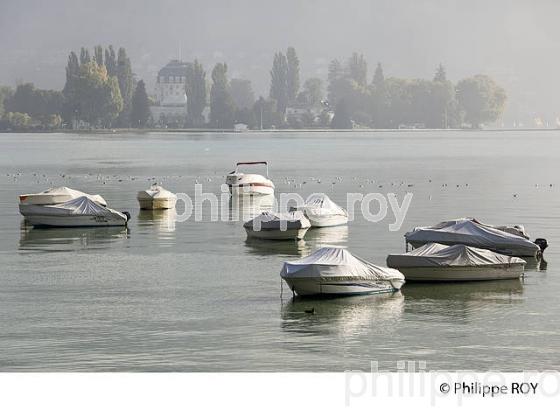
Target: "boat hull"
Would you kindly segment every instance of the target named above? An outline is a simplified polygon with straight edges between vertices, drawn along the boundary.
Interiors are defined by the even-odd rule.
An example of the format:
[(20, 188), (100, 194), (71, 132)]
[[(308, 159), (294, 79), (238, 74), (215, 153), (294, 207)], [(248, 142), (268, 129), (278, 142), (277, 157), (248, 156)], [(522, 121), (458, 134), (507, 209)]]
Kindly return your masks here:
[(348, 217), (344, 215), (333, 215), (319, 216), (306, 213), (306, 217), (308, 218), (310, 222), (312, 227), (318, 228), (327, 227), (331, 227), (345, 225), (348, 223)]
[(400, 271), (405, 277), (407, 281), (453, 282), (454, 281), (479, 281), (509, 279), (516, 279), (522, 277), (524, 270), (524, 264), (508, 264), (510, 265), (475, 266), (427, 267), (404, 267), (392, 266)]
[(152, 198), (150, 199), (138, 198), (139, 206), (140, 204), (140, 209), (147, 210), (167, 209), (171, 209), (175, 208), (177, 199), (175, 198)]
[(268, 229), (254, 230), (250, 228), (245, 227), (246, 232), (248, 238), (252, 238), (272, 240), (302, 240), (309, 227), (302, 228), (282, 230), (278, 229)]
[(369, 294), (380, 293), (386, 293), (395, 292), (397, 289), (389, 284), (376, 281), (358, 280), (354, 281), (340, 280), (326, 280), (323, 278), (284, 278), (289, 287), (299, 296), (318, 296), (322, 295), (339, 296), (349, 296)]
[(126, 217), (121, 217), (117, 215), (108, 216), (90, 215), (70, 215), (62, 216), (40, 215), (29, 215), (25, 217), (26, 223), (33, 226), (44, 227), (85, 227), (108, 226), (126, 226), (127, 222)]

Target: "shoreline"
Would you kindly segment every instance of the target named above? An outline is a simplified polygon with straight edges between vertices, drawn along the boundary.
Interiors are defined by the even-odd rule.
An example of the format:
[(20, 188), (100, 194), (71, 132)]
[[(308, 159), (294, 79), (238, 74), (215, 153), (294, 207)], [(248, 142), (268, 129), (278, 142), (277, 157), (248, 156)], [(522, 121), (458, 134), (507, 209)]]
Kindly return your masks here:
[(138, 129), (134, 128), (115, 128), (113, 129), (79, 129), (75, 130), (67, 129), (39, 130), (1, 130), (0, 134), (55, 134), (59, 133), (68, 134), (127, 134), (178, 133), (199, 133), (214, 134), (219, 133), (236, 134), (289, 133), (376, 133), (384, 132), (405, 133), (440, 132), (508, 132), (515, 131), (528, 132), (559, 131), (560, 128), (495, 128), (477, 129), (455, 128), (442, 129), (438, 128), (432, 129), (384, 129), (368, 128), (346, 129), (317, 128), (315, 129), (270, 129), (238, 131), (231, 129), (189, 128), (169, 128), (165, 129), (155, 128)]

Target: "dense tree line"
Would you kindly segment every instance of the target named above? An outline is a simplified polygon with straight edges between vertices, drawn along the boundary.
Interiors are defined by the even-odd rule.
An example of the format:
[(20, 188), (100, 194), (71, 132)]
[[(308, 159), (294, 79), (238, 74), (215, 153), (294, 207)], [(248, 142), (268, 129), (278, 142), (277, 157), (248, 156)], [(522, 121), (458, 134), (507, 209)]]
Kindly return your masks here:
[[(231, 129), (235, 124), (242, 123), (253, 129), (329, 127), (334, 128), (456, 128), (466, 126), (477, 128), (485, 124), (495, 122), (502, 114), (506, 98), (505, 91), (488, 76), (478, 75), (464, 79), (455, 84), (448, 80), (445, 69), (440, 63), (432, 79), (404, 79), (385, 75), (382, 65), (378, 63), (370, 78), (367, 61), (362, 54), (354, 53), (346, 60), (332, 60), (329, 65), (326, 87), (320, 78), (300, 79), (300, 61), (295, 49), (290, 47), (274, 54), (270, 74), (270, 88), (268, 96), (256, 98), (249, 79), (229, 78), (227, 63), (216, 63), (208, 76), (202, 64), (197, 59), (185, 65), (185, 90), (187, 101), (185, 117), (180, 126), (196, 128), (205, 127)], [(145, 83), (135, 79), (131, 62), (124, 48), (95, 46), (92, 51), (82, 47), (78, 53), (72, 51), (68, 56), (65, 85), (62, 91), (36, 89), (31, 83), (19, 84), (15, 90), (0, 86), (0, 129), (14, 129), (76, 127), (104, 128), (113, 127), (131, 127), (146, 128), (154, 125), (150, 113), (150, 101)]]
[(79, 55), (73, 51), (69, 54), (66, 70), (66, 81), (62, 91), (44, 90), (36, 89), (31, 83), (19, 84), (13, 92), (6, 89), (0, 92), (1, 112), (0, 128), (18, 130), (59, 128), (64, 125), (68, 127), (75, 127), (81, 124), (94, 128), (123, 127), (137, 126), (145, 127), (149, 122), (149, 101), (143, 81), (136, 83), (133, 75), (132, 66), (124, 48), (120, 47), (116, 53), (111, 45), (105, 50), (100, 46), (96, 46), (91, 54), (87, 48), (81, 48)]

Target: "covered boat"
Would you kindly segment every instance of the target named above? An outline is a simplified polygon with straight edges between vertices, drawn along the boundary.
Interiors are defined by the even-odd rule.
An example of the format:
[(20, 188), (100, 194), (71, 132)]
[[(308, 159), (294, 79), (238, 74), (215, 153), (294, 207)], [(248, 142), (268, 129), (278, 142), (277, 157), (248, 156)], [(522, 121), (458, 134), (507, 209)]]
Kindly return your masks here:
[(107, 205), (103, 197), (99, 195), (92, 195), (63, 186), (61, 187), (54, 187), (38, 193), (32, 194), (27, 194), (19, 195), (20, 204), (25, 205), (49, 205), (60, 204), (81, 197), (86, 197), (95, 202), (103, 206)]
[[(234, 171), (227, 175), (226, 182), (232, 195), (273, 195), (275, 187), (272, 181), (268, 177), (268, 163), (265, 161), (259, 161), (255, 162), (238, 162)], [(247, 174), (239, 172), (239, 167), (242, 165), (265, 165), (266, 169), (266, 177), (259, 174)]]
[(348, 224), (348, 215), (347, 211), (335, 203), (324, 193), (318, 193), (310, 196), (302, 207), (298, 207), (298, 210), (303, 211), (305, 215), (310, 221), (312, 227), (330, 227)]
[(491, 226), (482, 224), (472, 219), (461, 219), (441, 223), (430, 227), (417, 227), (412, 231), (405, 234), (406, 242), (411, 244), (415, 248), (422, 246), (428, 243), (438, 243), (446, 245), (462, 244), (479, 248), (486, 249), (506, 255), (536, 257), (540, 255), (542, 247), (517, 234), (510, 233)]
[(461, 244), (449, 246), (436, 243), (430, 243), (403, 254), (390, 254), (387, 259), (387, 266), (398, 269), (405, 275), (406, 280), (415, 281), (473, 281), (482, 280), (515, 279), (520, 277), (523, 273), (526, 262), (521, 258), (504, 255), (485, 249), (471, 247)]
[(177, 199), (177, 195), (165, 189), (157, 184), (153, 184), (148, 190), (139, 191), (137, 195), (137, 199), (139, 203), (141, 209), (153, 210), (156, 209), (170, 209), (175, 208)]
[(263, 212), (259, 215), (243, 225), (249, 238), (253, 238), (279, 240), (302, 239), (311, 225), (309, 221), (301, 211), (296, 211), (287, 213)]
[(352, 295), (393, 292), (400, 289), (405, 282), (403, 274), (395, 269), (376, 266), (351, 254), (347, 249), (326, 247), (318, 250), (304, 258), (284, 263), (280, 276), (298, 296), (323, 295)]
[(52, 205), (24, 205), (20, 204), (20, 213), (24, 216), (27, 223), (36, 226), (67, 227), (113, 226), (125, 226), (130, 217), (128, 213), (119, 212), (103, 206), (87, 197), (86, 195), (60, 204)]

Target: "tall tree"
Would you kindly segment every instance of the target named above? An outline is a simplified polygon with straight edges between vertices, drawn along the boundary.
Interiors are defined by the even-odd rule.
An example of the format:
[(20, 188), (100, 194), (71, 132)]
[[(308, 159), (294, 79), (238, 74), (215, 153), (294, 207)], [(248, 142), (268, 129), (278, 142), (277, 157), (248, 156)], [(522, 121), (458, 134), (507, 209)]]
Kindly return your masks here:
[(0, 86), (0, 118), (1, 118), (5, 111), (5, 101), (10, 98), (10, 97), (13, 93), (13, 91), (11, 88), (4, 86)]
[(274, 57), (271, 73), (270, 97), (276, 101), (277, 105), (277, 109), (279, 113), (284, 114), (288, 103), (288, 65), (286, 57), (282, 52), (277, 52)]
[(145, 128), (149, 122), (151, 114), (150, 113), (150, 102), (146, 90), (144, 81), (140, 80), (137, 84), (132, 100), (131, 106), (130, 121), (133, 127), (138, 128)]
[(383, 69), (381, 63), (378, 63), (375, 70), (373, 79), (372, 83), (374, 87), (379, 88), (383, 86), (385, 79)]
[(316, 107), (320, 106), (323, 99), (323, 89), (322, 80), (318, 78), (308, 78), (304, 83), (302, 91), (299, 94), (297, 99), (299, 103), (306, 105), (308, 107)]
[(328, 86), (327, 88), (329, 101), (334, 104), (336, 99), (336, 96), (334, 91), (336, 86), (337, 82), (344, 77), (344, 67), (338, 59), (334, 59), (329, 63), (328, 70)]
[(331, 123), (331, 128), (336, 129), (349, 129), (353, 128), (352, 122), (348, 108), (346, 103), (344, 99), (341, 99), (337, 104), (335, 110), (334, 116)]
[(212, 72), (212, 84), (210, 98), (210, 121), (212, 126), (221, 129), (226, 129), (233, 128), (234, 124), (234, 105), (229, 90), (229, 85), (227, 77), (227, 64), (223, 63), (217, 63)]
[(439, 66), (438, 66), (433, 80), (437, 82), (443, 82), (447, 81), (446, 72), (444, 67), (440, 62)]
[(86, 64), (92, 61), (91, 60), (91, 59), (89, 51), (87, 48), (82, 47), (80, 51), (80, 65)]
[(75, 90), (74, 94), (77, 118), (86, 121), (93, 127), (102, 126), (107, 127), (118, 115), (123, 107), (123, 103), (117, 79), (113, 77), (108, 76), (105, 66), (99, 66), (94, 62), (90, 62), (80, 66), (80, 71), (75, 86)]
[(116, 54), (112, 45), (108, 45), (110, 46), (105, 50), (105, 65), (109, 76), (116, 76), (117, 74), (117, 61)]
[(186, 87), (185, 91), (187, 96), (187, 122), (193, 126), (202, 126), (204, 122), (204, 119), (202, 114), (207, 104), (206, 72), (205, 72), (203, 67), (196, 59), (193, 64), (188, 64), (186, 75)]
[(363, 87), (367, 87), (367, 63), (365, 59), (362, 54), (353, 53), (348, 62), (348, 74), (359, 86)]
[(505, 105), (506, 97), (505, 90), (494, 82), (491, 78), (485, 75), (477, 75), (473, 77), (461, 80), (457, 85), (457, 99), (461, 108), (465, 113), (465, 120), (474, 128), (478, 128), (483, 124), (496, 121), (502, 113)]
[(102, 46), (99, 45), (94, 47), (94, 61), (99, 65), (104, 65), (103, 54), (103, 50)]
[(252, 108), (255, 102), (255, 98), (251, 82), (250, 80), (240, 79), (232, 79), (230, 82), (230, 92), (234, 103), (237, 109), (245, 109)]
[(296, 53), (295, 48), (289, 47), (286, 54), (287, 64), (287, 94), (288, 102), (291, 104), (295, 102), (299, 90), (300, 84), (299, 71), (299, 60)]
[(130, 60), (128, 57), (124, 48), (120, 47), (118, 51), (117, 64), (117, 76), (120, 92), (123, 102), (123, 108), (118, 119), (119, 126), (128, 126), (129, 122), (129, 117), (132, 97), (134, 89), (134, 82), (132, 69)]
[(77, 54), (72, 51), (69, 55), (66, 70), (66, 81), (63, 89), (64, 101), (63, 117), (66, 122), (69, 123), (76, 117), (77, 109), (75, 94), (77, 80), (80, 74), (80, 65)]

